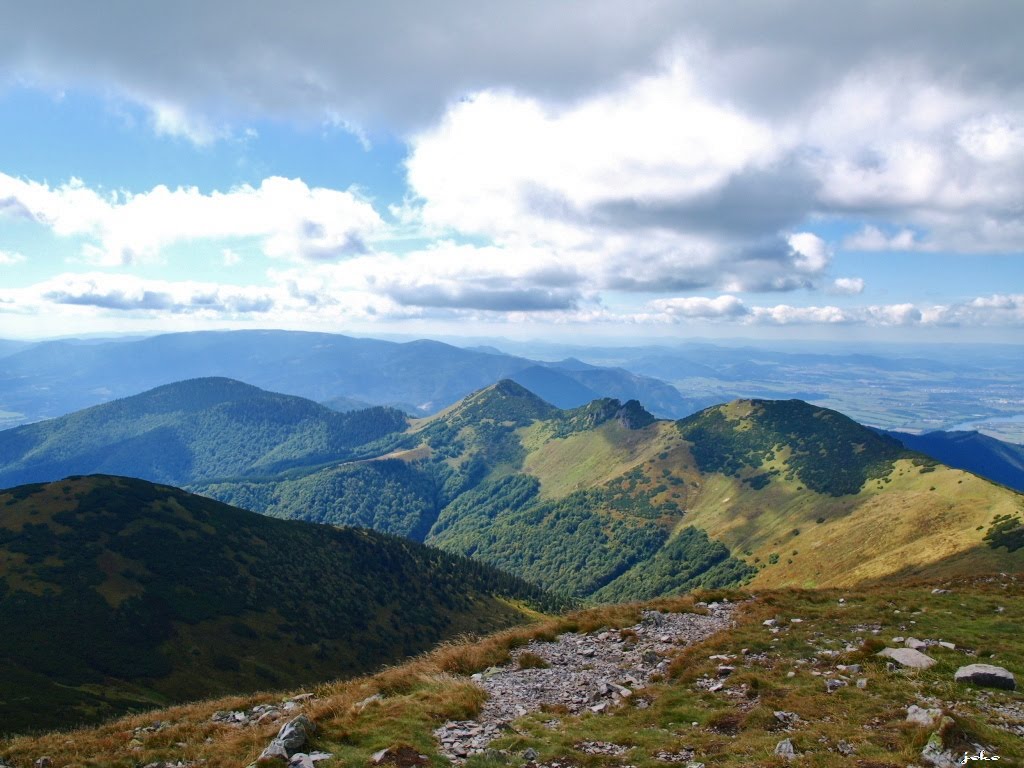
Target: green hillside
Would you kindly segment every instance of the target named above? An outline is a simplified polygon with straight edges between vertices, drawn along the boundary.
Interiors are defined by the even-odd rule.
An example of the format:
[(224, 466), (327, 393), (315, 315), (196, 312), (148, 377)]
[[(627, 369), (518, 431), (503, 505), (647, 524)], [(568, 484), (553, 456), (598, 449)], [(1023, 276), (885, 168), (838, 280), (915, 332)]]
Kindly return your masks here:
[(799, 401), (746, 400), (713, 407), (678, 422), (656, 420), (637, 403), (605, 399), (571, 410), (557, 410), (517, 384), (501, 381), (431, 418), (415, 421), (383, 456), (282, 476), (195, 486), (196, 490), (272, 515), (368, 526), (417, 538), (447, 550), (488, 562), (553, 589), (593, 600), (643, 599), (702, 586), (737, 584), (815, 586), (875, 581), (889, 577), (957, 575), (975, 568), (1015, 570), (1024, 567), (1024, 551), (995, 542), (1010, 541), (1024, 519), (1024, 496), (915, 453), (836, 412)]
[(304, 466), (352, 457), (355, 448), (405, 429), (408, 420), (399, 410), (377, 407), (343, 414), (301, 398), (271, 393), (230, 379), (206, 378), (175, 383), (59, 418), (0, 432), (0, 487), (57, 479), (72, 474), (105, 473), (137, 477), (180, 485), (216, 477), (275, 473), (294, 466)]
[(560, 603), (529, 584), (483, 565), (405, 540), (366, 530), (342, 529), (268, 518), (168, 487), (128, 478), (91, 476), (0, 491), (0, 627), (0, 731), (54, 727), (97, 719), (128, 710), (211, 695), (287, 686), (364, 672), (425, 649), (447, 637), (506, 626), (524, 620), (527, 604), (539, 609), (557, 608)]

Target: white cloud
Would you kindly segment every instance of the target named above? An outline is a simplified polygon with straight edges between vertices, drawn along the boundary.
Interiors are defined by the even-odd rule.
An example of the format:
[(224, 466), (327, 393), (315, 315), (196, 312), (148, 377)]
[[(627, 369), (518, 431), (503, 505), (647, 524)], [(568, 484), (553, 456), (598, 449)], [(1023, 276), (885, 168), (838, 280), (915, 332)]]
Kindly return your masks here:
[(854, 295), (862, 293), (866, 284), (863, 279), (858, 277), (841, 277), (834, 280), (831, 288), (832, 292), (843, 294)]
[(801, 232), (790, 235), (787, 241), (792, 250), (794, 267), (801, 272), (816, 274), (825, 270), (831, 260), (831, 254), (824, 240), (812, 233), (806, 232)]
[(937, 325), (962, 326), (1024, 326), (1024, 294), (996, 294), (985, 297), (979, 297), (959, 304), (935, 306), (923, 310), (923, 318), (926, 323)]
[(307, 186), (302, 180), (268, 176), (257, 188), (245, 184), (223, 192), (203, 193), (193, 187), (172, 190), (163, 185), (142, 193), (114, 192), (103, 195), (77, 179), (56, 187), (0, 173), (0, 211), (36, 220), (61, 236), (83, 236), (88, 240), (83, 253), (98, 265), (117, 265), (158, 259), (163, 248), (179, 242), (240, 238), (261, 238), (264, 254), (278, 258), (313, 261), (333, 261), (366, 251), (366, 239), (383, 229), (383, 223), (371, 204), (354, 192)]
[(224, 266), (230, 267), (241, 263), (242, 259), (241, 255), (229, 248), (222, 249), (222, 258)]
[(185, 139), (198, 146), (208, 146), (216, 141), (231, 136), (231, 131), (227, 128), (217, 128), (211, 125), (208, 119), (200, 114), (189, 112), (180, 105), (157, 101), (150, 104), (151, 116), (154, 131), (157, 135)]
[(35, 301), (58, 305), (89, 307), (102, 310), (168, 313), (245, 314), (269, 312), (275, 305), (273, 293), (263, 288), (234, 286), (200, 282), (147, 280), (127, 275), (96, 273), (64, 274), (35, 285), (26, 291)]
[(674, 318), (699, 318), (703, 319), (722, 318), (736, 318), (747, 314), (748, 310), (740, 298), (730, 295), (722, 295), (716, 298), (700, 297), (676, 298), (654, 300), (649, 304), (654, 311), (664, 313)]
[(874, 251), (897, 250), (905, 251), (918, 250), (923, 246), (916, 240), (916, 234), (910, 229), (902, 229), (891, 235), (887, 235), (879, 228), (873, 225), (865, 225), (856, 233), (847, 237), (843, 241), (843, 248), (855, 251)]
[(855, 322), (854, 314), (834, 306), (823, 306), (799, 307), (787, 305), (777, 305), (769, 307), (753, 307), (750, 312), (753, 323), (785, 325), (797, 324), (820, 325), (842, 324)]
[(27, 259), (23, 254), (16, 252), (0, 250), (0, 265), (8, 265), (8, 266), (23, 262)]

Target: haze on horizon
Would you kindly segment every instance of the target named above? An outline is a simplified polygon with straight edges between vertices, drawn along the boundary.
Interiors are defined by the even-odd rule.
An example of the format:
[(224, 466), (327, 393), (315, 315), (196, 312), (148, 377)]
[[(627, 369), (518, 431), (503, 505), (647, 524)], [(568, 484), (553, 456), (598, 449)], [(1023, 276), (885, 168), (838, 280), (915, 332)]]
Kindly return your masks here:
[(927, 342), (1020, 342), (1024, 304), (1024, 7), (1010, 2), (866, 2), (855, 6), (804, 2), (529, 2), (489, 7), (469, 2), (342, 4), (315, 0), (297, 9), (266, 2), (134, 4), (119, 0), (88, 7), (46, 1), (9, 5), (0, 38), (0, 337), (26, 338), (227, 328), (286, 328), (365, 334), (643, 342), (692, 337)]

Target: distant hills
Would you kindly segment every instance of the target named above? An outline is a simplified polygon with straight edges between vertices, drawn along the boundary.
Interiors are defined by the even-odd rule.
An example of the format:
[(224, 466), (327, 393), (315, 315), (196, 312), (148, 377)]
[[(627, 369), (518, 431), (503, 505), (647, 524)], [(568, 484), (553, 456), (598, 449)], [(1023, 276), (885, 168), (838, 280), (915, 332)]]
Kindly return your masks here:
[(402, 539), (366, 530), (342, 529), (271, 519), (164, 486), (127, 478), (92, 476), (0, 490), (0, 665), (0, 732), (50, 728), (100, 719), (127, 710), (208, 696), (309, 683), (369, 671), (460, 633), (494, 630), (523, 620), (528, 607), (551, 610), (564, 605), (534, 587), (483, 565)]
[(928, 455), (950, 466), (964, 469), (1024, 493), (1024, 446), (999, 440), (975, 431), (935, 431), (919, 435), (900, 432), (887, 432), (908, 448)]
[(210, 378), (178, 382), (55, 419), (0, 432), (0, 487), (57, 479), (72, 474), (108, 473), (182, 485), (212, 478), (276, 473), (296, 465), (306, 466), (351, 457), (354, 448), (406, 429), (408, 419), (398, 410), (379, 407), (344, 414), (302, 398), (272, 393), (230, 379)]
[(0, 350), (0, 427), (58, 416), (163, 385), (191, 378), (228, 377), (271, 391), (342, 404), (352, 400), (378, 405), (392, 405), (419, 415), (434, 413), (470, 393), (503, 378), (521, 379), (547, 400), (560, 407), (575, 407), (602, 396), (639, 399), (658, 416), (677, 417), (691, 413), (711, 401), (688, 399), (667, 383), (618, 368), (600, 368), (569, 360), (562, 363), (546, 363), (491, 351), (465, 349), (433, 341), (399, 343), (331, 334), (270, 330), (252, 331), (175, 333), (134, 340), (90, 342), (48, 341), (21, 348), (15, 342), (9, 355)]

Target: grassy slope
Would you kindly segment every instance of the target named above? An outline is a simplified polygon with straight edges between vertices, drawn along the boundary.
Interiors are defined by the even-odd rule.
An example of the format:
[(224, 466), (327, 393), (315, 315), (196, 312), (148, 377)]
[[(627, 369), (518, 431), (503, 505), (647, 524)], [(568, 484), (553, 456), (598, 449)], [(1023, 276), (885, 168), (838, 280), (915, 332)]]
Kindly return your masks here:
[(0, 493), (0, 624), (10, 630), (0, 634), (0, 722), (5, 730), (89, 721), (129, 709), (212, 694), (279, 686), (362, 672), (421, 651), (447, 636), (505, 626), (523, 619), (523, 611), (498, 598), (503, 596), (544, 604), (547, 598), (535, 588), (489, 568), (405, 540), (365, 530), (337, 529), (268, 518), (174, 489), (132, 479), (95, 476), (16, 488)]
[[(723, 768), (778, 767), (790, 764), (772, 754), (778, 741), (789, 737), (800, 755), (796, 764), (826, 768), (896, 768), (921, 764), (920, 752), (931, 731), (905, 722), (908, 705), (938, 706), (953, 718), (944, 732), (945, 746), (958, 757), (979, 742), (1004, 765), (1024, 766), (1024, 746), (1009, 727), (1022, 728), (1022, 693), (978, 689), (952, 682), (953, 673), (960, 665), (979, 661), (1004, 665), (1020, 679), (1024, 672), (1024, 582), (1012, 575), (939, 582), (951, 594), (933, 595), (933, 583), (839, 591), (763, 590), (751, 601), (743, 593), (729, 593), (731, 600), (742, 599), (736, 627), (701, 644), (678, 651), (667, 679), (644, 690), (645, 709), (634, 705), (638, 697), (604, 715), (569, 716), (554, 710), (524, 716), (493, 747), (506, 753), (501, 759), (473, 757), (466, 768), (527, 764), (522, 751), (536, 749), (539, 761), (578, 766), (628, 764), (643, 768), (661, 766), (656, 753), (693, 750), (693, 759)], [(550, 638), (562, 631), (588, 631), (627, 626), (638, 621), (641, 604), (601, 608), (505, 632), (471, 644), (447, 646), (413, 662), (372, 677), (317, 687), (318, 699), (306, 707), (320, 728), (312, 746), (337, 755), (322, 766), (365, 765), (376, 750), (401, 744), (411, 745), (438, 768), (448, 764), (438, 753), (430, 731), (445, 720), (472, 718), (484, 699), (464, 675), (507, 660), (509, 650), (534, 637)], [(227, 768), (250, 763), (277, 730), (275, 723), (244, 730), (209, 722), (214, 711), (280, 700), (283, 694), (209, 701), (138, 716), (93, 729), (0, 742), (0, 754), (20, 768), (46, 753), (56, 766), (128, 768), (161, 760), (202, 760), (208, 768)], [(896, 635), (953, 641), (960, 650), (930, 649), (939, 663), (928, 671), (890, 671), (874, 653)], [(629, 750), (617, 761), (587, 754), (576, 746), (589, 741), (611, 742)], [(717, 678), (718, 654), (730, 655), (736, 670), (713, 694), (697, 681)], [(863, 671), (849, 675), (850, 685), (826, 694), (825, 679), (839, 675), (837, 664), (861, 664)], [(131, 746), (132, 730), (158, 720), (169, 724), (163, 731), (141, 734), (139, 747)], [(699, 610), (692, 597), (653, 603), (662, 609)], [(795, 713), (800, 719), (787, 731), (774, 717), (775, 710)], [(855, 747), (855, 756), (845, 758), (837, 751), (841, 740)], [(362, 709), (353, 705), (375, 693), (383, 699)], [(779, 622), (776, 634), (761, 623), (770, 617)], [(868, 681), (863, 690), (852, 684), (860, 676)]]
[[(726, 547), (733, 559), (702, 584), (720, 585), (725, 573), (735, 580), (756, 573), (756, 584), (805, 586), (870, 581), (888, 575), (967, 573), (979, 569), (1017, 569), (1024, 563), (1024, 551), (994, 550), (982, 542), (997, 514), (1020, 516), (1022, 496), (963, 472), (937, 465), (837, 413), (796, 401), (740, 401), (708, 409), (681, 422), (653, 421), (639, 408), (604, 399), (571, 411), (556, 410), (513, 382), (501, 382), (430, 418), (413, 422), (390, 470), (383, 462), (355, 462), (306, 475), (199, 488), (225, 500), (271, 514), (378, 527), (490, 562), (527, 578), (573, 594), (611, 600), (648, 597), (701, 584), (677, 577), (695, 560), (715, 568), (714, 541)], [(709, 535), (711, 541), (691, 540), (693, 527)]]

